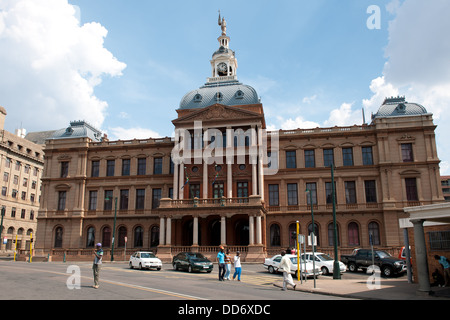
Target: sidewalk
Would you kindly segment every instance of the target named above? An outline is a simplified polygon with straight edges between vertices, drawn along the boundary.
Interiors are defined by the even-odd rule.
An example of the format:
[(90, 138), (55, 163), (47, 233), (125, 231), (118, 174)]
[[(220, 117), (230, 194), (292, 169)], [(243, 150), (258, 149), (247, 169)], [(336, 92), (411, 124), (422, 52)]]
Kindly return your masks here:
[[(430, 294), (418, 291), (419, 285), (415, 283), (409, 284), (406, 277), (396, 278), (381, 278), (377, 289), (374, 288), (375, 284), (369, 283), (369, 287), (366, 282), (369, 277), (366, 279), (335, 279), (331, 276), (321, 276), (316, 279), (316, 288), (314, 288), (314, 279), (303, 280), (303, 283), (294, 279), (294, 283), (297, 283), (295, 291), (301, 291), (305, 292), (323, 294), (359, 299), (386, 300), (450, 300), (450, 287), (431, 287), (432, 293)], [(283, 283), (282, 281), (274, 283), (274, 286), (282, 288)], [(288, 290), (292, 290), (292, 286), (288, 286)]]

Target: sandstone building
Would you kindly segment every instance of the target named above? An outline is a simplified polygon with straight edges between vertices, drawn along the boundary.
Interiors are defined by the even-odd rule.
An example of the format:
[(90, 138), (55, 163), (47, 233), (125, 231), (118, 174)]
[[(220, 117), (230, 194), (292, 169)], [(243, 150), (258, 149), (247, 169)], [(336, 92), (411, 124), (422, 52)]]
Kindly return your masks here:
[(405, 101), (405, 97), (387, 97), (369, 124), (344, 127), (267, 131), (262, 102), (254, 88), (239, 82), (237, 75), (238, 66), (235, 52), (229, 48), (230, 39), (222, 25), (222, 34), (218, 37), (219, 49), (212, 54), (211, 75), (205, 84), (182, 97), (174, 120), (175, 134), (174, 138), (108, 141), (100, 131), (83, 121), (73, 121), (67, 128), (56, 131), (45, 147), (45, 166), (42, 179), (42, 199), (38, 217), (38, 241), (35, 247), (43, 253), (51, 253), (55, 259), (63, 257), (92, 258), (92, 249), (97, 242), (101, 242), (107, 254), (113, 246), (117, 256), (139, 249), (157, 250), (159, 256), (167, 261), (179, 251), (194, 250), (213, 256), (220, 244), (228, 245), (232, 251), (240, 250), (247, 261), (261, 261), (262, 257), (295, 245), (296, 220), (300, 222), (300, 233), (307, 235), (315, 229), (319, 251), (332, 252), (334, 241), (331, 163), (335, 168), (334, 172), (338, 243), (341, 252), (358, 247), (368, 247), (371, 236), (374, 246), (394, 251), (403, 245), (403, 236), (398, 220), (406, 217), (402, 208), (443, 202), (433, 118), (422, 105)]
[(44, 166), (44, 161), (43, 146), (35, 143), (25, 138), (24, 129), (18, 129), (16, 134), (6, 131), (4, 128), (5, 119), (7, 114), (4, 108), (0, 106), (0, 132), (1, 136), (0, 145), (0, 165), (1, 183), (0, 206), (3, 213), (0, 252), (11, 254), (17, 248), (18, 253), (23, 252), (28, 252), (30, 248), (31, 238), (35, 239), (40, 197), (41, 181), (42, 170)]

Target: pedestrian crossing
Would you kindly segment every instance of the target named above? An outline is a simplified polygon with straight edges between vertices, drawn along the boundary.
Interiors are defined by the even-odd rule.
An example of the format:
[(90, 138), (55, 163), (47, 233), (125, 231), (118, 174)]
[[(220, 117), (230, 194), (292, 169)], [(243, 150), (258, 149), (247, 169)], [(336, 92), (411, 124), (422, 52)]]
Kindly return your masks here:
[[(183, 271), (176, 271), (169, 269), (163, 269), (158, 271), (154, 270), (145, 270), (129, 269), (118, 266), (107, 266), (103, 265), (103, 270), (107, 270), (118, 271), (128, 273), (134, 273), (145, 272), (150, 277), (156, 276), (157, 277), (173, 280), (180, 279), (194, 279), (212, 281), (218, 281), (218, 271), (209, 273), (191, 273)], [(248, 285), (265, 286), (273, 286), (274, 283), (282, 281), (282, 276), (279, 274), (273, 274), (257, 272), (247, 272), (243, 271), (241, 275), (241, 281), (234, 280), (225, 280), (224, 283), (232, 283)], [(232, 269), (231, 279), (234, 271)]]

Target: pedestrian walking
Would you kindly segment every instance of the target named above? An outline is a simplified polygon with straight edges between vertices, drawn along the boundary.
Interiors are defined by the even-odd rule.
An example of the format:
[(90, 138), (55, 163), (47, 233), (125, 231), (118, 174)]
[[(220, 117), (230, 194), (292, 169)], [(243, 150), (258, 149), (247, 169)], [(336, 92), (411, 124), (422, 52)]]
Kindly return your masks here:
[(234, 281), (237, 275), (237, 280), (240, 281), (241, 274), (242, 268), (241, 270), (240, 253), (241, 252), (237, 251), (235, 256), (234, 257), (234, 265), (235, 271), (233, 277), (233, 279)]
[(225, 257), (224, 250), (223, 246), (220, 246), (220, 249), (217, 255), (216, 260), (219, 266), (219, 281), (224, 281), (225, 268)]
[(444, 283), (443, 287), (448, 287), (450, 284), (450, 263), (447, 258), (443, 256), (435, 255), (434, 258), (441, 264), (443, 268), (444, 278)]
[(230, 280), (231, 268), (231, 259), (230, 250), (227, 248), (225, 256), (225, 260), (226, 270), (224, 277), (224, 279), (229, 280)]
[(295, 291), (296, 285), (293, 281), (291, 274), (291, 265), (292, 263), (290, 259), (285, 255), (285, 251), (281, 251), (282, 258), (279, 267), (283, 272), (283, 286), (282, 290), (285, 291), (287, 290), (287, 286), (288, 284), (292, 286)]
[(93, 287), (97, 289), (99, 286), (99, 279), (100, 271), (102, 263), (103, 252), (101, 243), (97, 243), (96, 246), (96, 251), (94, 251), (94, 256), (95, 254), (92, 270), (93, 268), (94, 281), (94, 285)]

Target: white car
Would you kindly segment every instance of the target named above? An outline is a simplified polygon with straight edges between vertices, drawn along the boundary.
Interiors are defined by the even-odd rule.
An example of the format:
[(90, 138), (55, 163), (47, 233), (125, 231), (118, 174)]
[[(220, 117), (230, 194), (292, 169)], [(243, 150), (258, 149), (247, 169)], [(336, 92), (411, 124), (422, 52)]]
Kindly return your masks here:
[[(320, 268), (321, 271), (323, 275), (325, 275), (332, 274), (334, 269), (334, 259), (327, 254), (318, 252), (313, 253), (315, 257), (314, 261), (316, 267)], [(303, 254), (302, 255), (302, 259), (304, 259), (312, 264), (313, 258), (312, 252), (307, 252)], [(339, 265), (340, 273), (344, 273), (346, 270), (346, 265), (340, 261), (339, 260)]]
[(136, 267), (140, 269), (146, 269), (155, 268), (158, 270), (160, 270), (162, 266), (162, 263), (160, 259), (159, 259), (151, 252), (137, 251), (139, 252), (136, 252), (132, 255), (131, 256), (129, 260), (129, 267), (132, 268)]
[[(269, 273), (273, 273), (282, 272), (279, 268), (280, 263), (282, 258), (281, 253), (270, 258), (266, 258), (263, 265), (267, 269)], [(310, 262), (306, 262), (303, 260), (301, 260), (301, 272), (303, 276), (306, 274), (306, 277), (314, 277), (313, 270), (313, 264)], [(297, 255), (287, 254), (285, 255), (292, 261), (291, 268), (291, 272), (295, 274), (295, 278), (298, 278), (297, 271), (298, 273), (297, 264)], [(316, 265), (315, 272), (316, 277), (321, 274), (320, 267), (319, 269)], [(306, 266), (306, 273), (305, 270), (305, 264)]]

